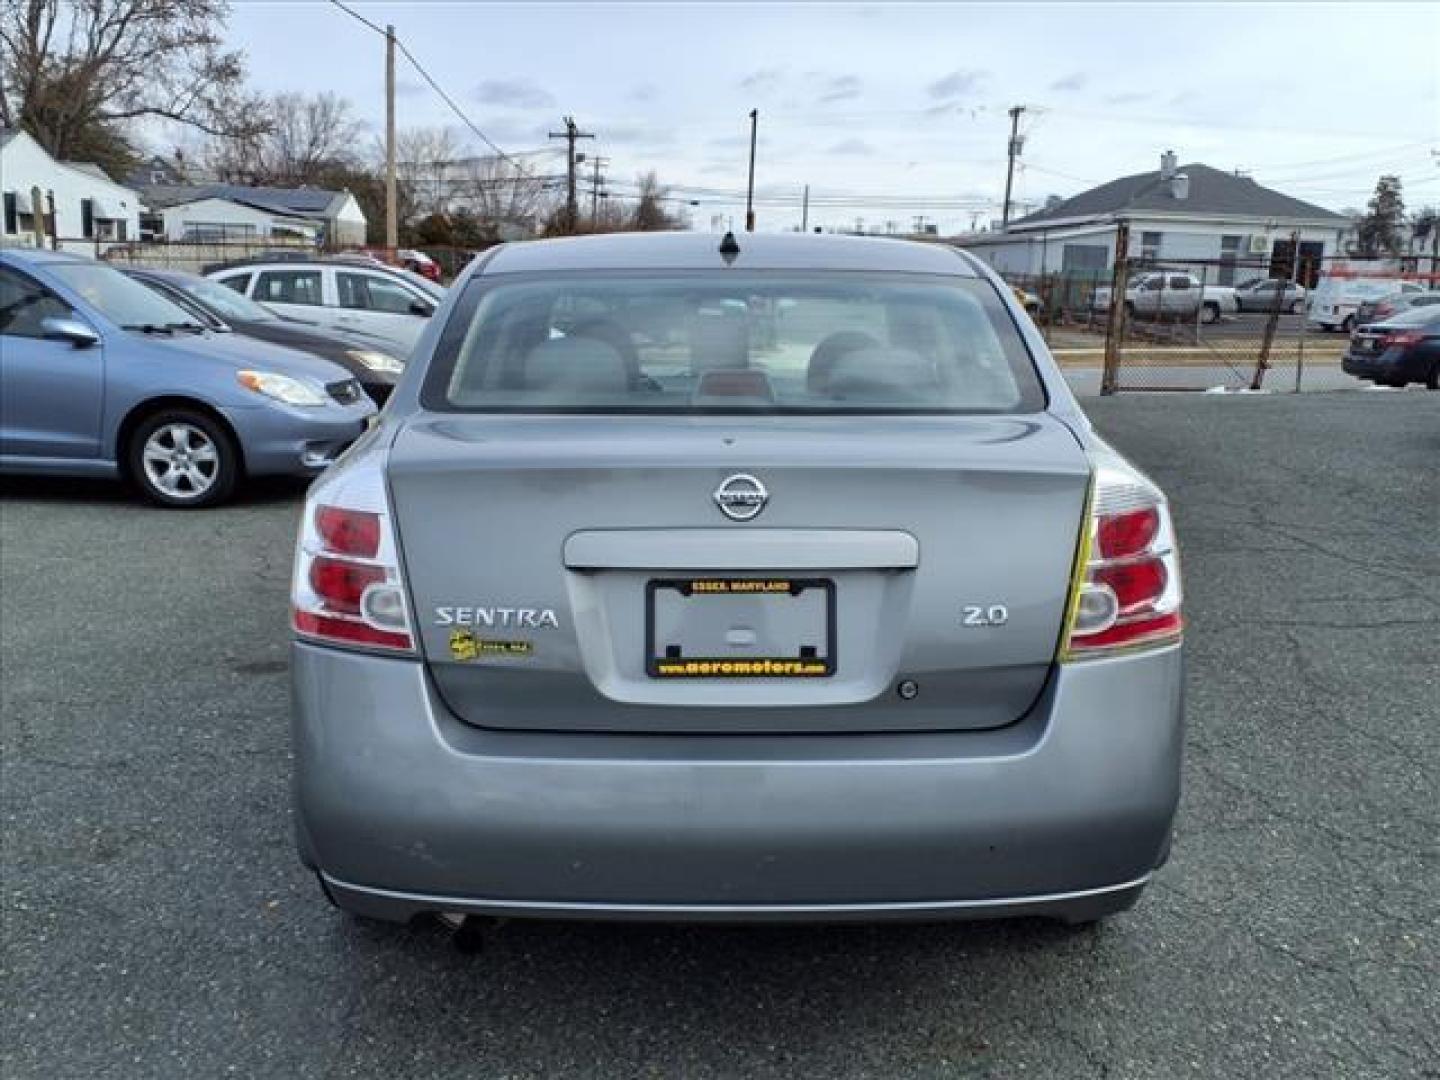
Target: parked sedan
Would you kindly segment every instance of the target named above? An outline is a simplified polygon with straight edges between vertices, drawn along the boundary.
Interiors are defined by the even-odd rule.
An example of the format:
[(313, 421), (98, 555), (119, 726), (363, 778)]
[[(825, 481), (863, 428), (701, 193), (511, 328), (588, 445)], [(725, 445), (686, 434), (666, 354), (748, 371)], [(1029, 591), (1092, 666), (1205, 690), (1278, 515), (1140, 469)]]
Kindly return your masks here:
[(1382, 297), (1361, 302), (1356, 311), (1356, 323), (1362, 325), (1381, 321), (1413, 308), (1440, 305), (1440, 291), (1425, 291), (1409, 292), (1397, 291)]
[(354, 914), (402, 920), (419, 913), (696, 920), (975, 918), (1028, 913), (1088, 922), (1128, 908), (1168, 855), (1182, 762), (1181, 584), (1166, 497), (1091, 430), (1040, 336), (1004, 283), (975, 256), (935, 244), (815, 235), (666, 233), (586, 237), (496, 248), (469, 266), (375, 430), (309, 492), (292, 582), (296, 840), (328, 899)]
[(1433, 305), (1402, 312), (1382, 322), (1361, 326), (1352, 336), (1349, 348), (1342, 360), (1342, 367), (1345, 372), (1384, 386), (1402, 387), (1412, 382), (1421, 383), (1433, 390), (1440, 389), (1440, 306)]
[(322, 328), (365, 333), (381, 339), (401, 355), (407, 357), (440, 302), (431, 290), (439, 287), (410, 272), (336, 260), (314, 260), (234, 265), (208, 273), (208, 277), (288, 317), (316, 324)]
[(385, 348), (385, 343), (356, 334), (345, 335), (282, 317), (224, 286), (198, 275), (177, 271), (134, 268), (123, 271), (182, 306), (215, 333), (231, 332), (295, 349), (332, 361), (349, 370), (377, 405), (384, 405), (405, 365)]
[(1296, 282), (1279, 279), (1260, 279), (1235, 288), (1235, 298), (1239, 311), (1268, 313), (1275, 309), (1278, 300), (1280, 312), (1298, 314), (1305, 309), (1306, 289)]
[(0, 251), (0, 471), (124, 477), (155, 502), (170, 507), (206, 507), (224, 501), (242, 477), (269, 474), (313, 475), (323, 470), (365, 429), (377, 410), (344, 368), (306, 354), (205, 329), (188, 311), (110, 266), (73, 255), (36, 251)]

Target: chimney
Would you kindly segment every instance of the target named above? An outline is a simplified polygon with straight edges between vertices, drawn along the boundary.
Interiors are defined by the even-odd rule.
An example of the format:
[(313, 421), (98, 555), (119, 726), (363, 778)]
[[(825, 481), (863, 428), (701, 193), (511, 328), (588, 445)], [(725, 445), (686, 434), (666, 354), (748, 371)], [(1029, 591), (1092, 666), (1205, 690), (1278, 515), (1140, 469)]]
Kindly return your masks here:
[(1190, 179), (1186, 173), (1176, 171), (1170, 178), (1170, 189), (1172, 197), (1179, 202), (1188, 199), (1190, 183)]
[(1173, 151), (1167, 150), (1161, 156), (1161, 164), (1160, 171), (1162, 181), (1169, 181), (1175, 175), (1178, 165), (1178, 161), (1177, 157)]

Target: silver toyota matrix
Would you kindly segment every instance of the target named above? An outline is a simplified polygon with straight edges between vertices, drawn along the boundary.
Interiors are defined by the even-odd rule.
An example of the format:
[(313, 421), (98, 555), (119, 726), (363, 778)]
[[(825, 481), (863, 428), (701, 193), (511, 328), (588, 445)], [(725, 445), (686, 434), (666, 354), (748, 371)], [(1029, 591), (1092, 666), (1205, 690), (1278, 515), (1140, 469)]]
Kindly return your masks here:
[(499, 246), (470, 265), (431, 322), (380, 422), (313, 486), (304, 510), (293, 582), (293, 682), (298, 846), (330, 900), (353, 914), (399, 920), (422, 914), (713, 920), (939, 918), (1039, 915), (1086, 923), (1128, 908), (1166, 857), (1179, 793), (1182, 732), (1181, 583), (1166, 498), (1089, 428), (1036, 330), (999, 278), (971, 256), (945, 245), (841, 237), (675, 233), (603, 236)]

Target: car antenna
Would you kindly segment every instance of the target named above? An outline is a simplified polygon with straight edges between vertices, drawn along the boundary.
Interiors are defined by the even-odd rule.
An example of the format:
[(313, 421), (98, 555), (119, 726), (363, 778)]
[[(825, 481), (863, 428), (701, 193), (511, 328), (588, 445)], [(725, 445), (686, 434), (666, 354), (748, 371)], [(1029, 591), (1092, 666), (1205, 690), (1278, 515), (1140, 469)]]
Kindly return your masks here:
[(740, 254), (740, 247), (732, 231), (727, 231), (719, 246), (719, 251), (728, 266)]

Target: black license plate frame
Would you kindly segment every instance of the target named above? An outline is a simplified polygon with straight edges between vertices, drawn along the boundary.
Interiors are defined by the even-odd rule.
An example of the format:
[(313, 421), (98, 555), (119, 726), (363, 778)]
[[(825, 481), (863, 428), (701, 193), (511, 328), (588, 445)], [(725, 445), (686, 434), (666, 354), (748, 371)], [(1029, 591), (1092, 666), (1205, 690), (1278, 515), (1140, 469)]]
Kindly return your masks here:
[[(837, 669), (837, 591), (833, 578), (772, 575), (750, 577), (720, 574), (653, 578), (646, 582), (645, 607), (645, 671), (650, 678), (664, 681), (719, 680), (751, 678), (789, 680), (833, 677)], [(662, 590), (678, 591), (687, 599), (708, 596), (732, 596), (740, 594), (779, 595), (818, 590), (823, 594), (825, 656), (662, 656), (657, 645), (656, 600)]]

